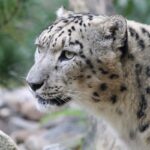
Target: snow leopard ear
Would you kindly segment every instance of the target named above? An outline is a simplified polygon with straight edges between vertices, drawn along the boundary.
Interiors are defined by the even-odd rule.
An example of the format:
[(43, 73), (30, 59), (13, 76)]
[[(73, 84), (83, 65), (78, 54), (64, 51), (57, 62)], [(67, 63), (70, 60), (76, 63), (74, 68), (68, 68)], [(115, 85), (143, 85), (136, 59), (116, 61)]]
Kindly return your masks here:
[(73, 14), (73, 12), (71, 11), (66, 10), (62, 5), (56, 12), (57, 18), (58, 19), (62, 18), (66, 18)]
[(105, 32), (105, 36), (111, 38), (113, 38), (116, 46), (118, 47), (122, 46), (124, 40), (125, 40), (127, 32), (127, 22), (125, 18), (119, 15), (115, 15), (115, 16), (110, 17), (107, 19), (106, 20), (103, 27)]
[(109, 39), (111, 39), (112, 38), (115, 43), (113, 45), (117, 46), (118, 47), (122, 46), (122, 41), (126, 35), (127, 31), (127, 22), (125, 18), (119, 15), (114, 15), (116, 16), (107, 17), (99, 16), (95, 19), (93, 19), (92, 24), (104, 37), (104, 38)]

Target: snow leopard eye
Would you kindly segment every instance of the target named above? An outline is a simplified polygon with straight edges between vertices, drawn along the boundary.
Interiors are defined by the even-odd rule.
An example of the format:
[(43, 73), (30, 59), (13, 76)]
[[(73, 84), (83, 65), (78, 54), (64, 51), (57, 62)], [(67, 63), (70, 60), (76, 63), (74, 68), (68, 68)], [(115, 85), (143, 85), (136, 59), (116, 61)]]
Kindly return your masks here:
[(64, 50), (60, 56), (59, 59), (60, 61), (69, 60), (73, 58), (76, 54), (73, 52), (69, 52), (71, 51)]

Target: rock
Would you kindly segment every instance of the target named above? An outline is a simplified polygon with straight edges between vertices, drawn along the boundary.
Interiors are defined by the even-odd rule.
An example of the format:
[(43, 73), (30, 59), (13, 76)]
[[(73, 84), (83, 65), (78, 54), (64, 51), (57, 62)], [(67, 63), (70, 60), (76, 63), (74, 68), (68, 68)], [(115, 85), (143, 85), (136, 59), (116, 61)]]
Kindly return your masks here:
[(30, 136), (26, 141), (24, 145), (27, 150), (42, 150), (42, 149), (46, 144), (47, 141), (44, 141), (41, 137), (41, 135), (45, 132), (40, 133), (38, 135), (38, 133), (35, 135)]
[(7, 118), (11, 116), (11, 110), (8, 108), (1, 108), (0, 111), (0, 117), (3, 118)]
[(5, 94), (1, 95), (0, 93), (1, 98), (5, 101), (10, 108), (20, 114), (22, 114), (22, 116), (27, 118), (28, 119), (32, 120), (39, 121), (44, 114), (37, 110), (35, 106), (35, 102), (36, 100), (35, 98), (27, 88), (25, 87), (26, 88), (22, 88), (15, 90), (11, 91), (7, 91), (7, 93), (5, 90)]
[(18, 130), (12, 133), (11, 136), (17, 144), (21, 144), (25, 142), (27, 139), (33, 135), (38, 134), (36, 133), (41, 133), (47, 131), (44, 129), (39, 129), (35, 130), (19, 130), (18, 132)]
[[(6, 102), (5, 104), (4, 100), (0, 99), (0, 109), (4, 108), (5, 106), (6, 108)], [(1, 96), (1, 93), (0, 95)], [(1, 97), (1, 98), (2, 98), (3, 97)]]
[(35, 103), (31, 102), (30, 103), (28, 102), (24, 102), (21, 104), (21, 108), (20, 113), (25, 117), (28, 119), (36, 121), (38, 121), (42, 118), (44, 114), (37, 110), (36, 105), (35, 107)]
[(43, 150), (69, 150), (65, 148), (58, 143), (59, 144), (54, 144), (47, 146), (44, 147)]
[(22, 144), (18, 145), (19, 150), (27, 150), (24, 145), (25, 144)]
[(8, 124), (9, 120), (10, 119), (6, 119), (2, 118), (1, 120), (0, 118), (0, 130), (1, 130), (7, 134), (9, 135), (12, 131), (11, 127), (10, 129), (9, 126), (9, 122)]
[(34, 121), (30, 121), (19, 117), (14, 117), (16, 116), (12, 117), (11, 117), (9, 121), (9, 125), (11, 126), (9, 126), (12, 130), (13, 131), (25, 129), (31, 131), (37, 130), (40, 126), (40, 124)]
[(18, 150), (17, 146), (16, 145), (10, 137), (4, 133), (5, 132), (0, 131), (0, 150)]
[(55, 148), (59, 150), (63, 150), (62, 149), (58, 149), (58, 147), (60, 148), (64, 148), (64, 150), (67, 150), (75, 147), (79, 145), (86, 132), (87, 125), (85, 121), (85, 123), (81, 123), (81, 120), (76, 117), (70, 117), (70, 121), (68, 118), (67, 121), (65, 121), (61, 122), (61, 125), (58, 124), (58, 125), (48, 130), (42, 131), (42, 132), (32, 136), (27, 139), (25, 143), (25, 147), (29, 150), (50, 150), (47, 148), (50, 148), (55, 145), (57, 145)]
[(23, 130), (18, 130), (14, 132), (11, 134), (11, 136), (17, 144), (24, 143), (27, 139), (27, 138), (33, 134), (33, 131)]

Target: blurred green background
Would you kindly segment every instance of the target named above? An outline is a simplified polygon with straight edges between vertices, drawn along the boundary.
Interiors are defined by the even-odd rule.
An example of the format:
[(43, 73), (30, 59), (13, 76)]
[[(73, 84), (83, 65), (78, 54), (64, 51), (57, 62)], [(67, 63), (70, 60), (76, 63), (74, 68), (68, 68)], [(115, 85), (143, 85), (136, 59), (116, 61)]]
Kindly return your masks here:
[[(68, 8), (68, 0), (0, 0), (0, 86), (3, 86), (11, 88), (25, 83), (25, 78), (27, 71), (30, 67), (33, 62), (34, 51), (35, 51), (34, 41), (37, 35), (52, 22), (55, 18), (55, 11), (62, 5)], [(150, 0), (114, 0), (113, 3), (117, 14), (121, 14), (125, 16), (129, 19), (133, 19), (142, 22), (146, 23), (150, 23), (150, 17), (149, 12), (150, 4)]]

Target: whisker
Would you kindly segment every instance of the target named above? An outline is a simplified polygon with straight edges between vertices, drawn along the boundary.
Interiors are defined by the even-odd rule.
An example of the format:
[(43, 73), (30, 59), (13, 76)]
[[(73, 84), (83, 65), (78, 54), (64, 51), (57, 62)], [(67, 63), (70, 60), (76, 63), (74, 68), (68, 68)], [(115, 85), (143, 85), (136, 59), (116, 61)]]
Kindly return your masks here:
[(77, 93), (77, 94), (89, 96), (89, 93), (85, 92), (81, 91), (83, 92), (79, 91), (67, 90), (67, 92), (71, 93), (69, 92), (73, 93)]

